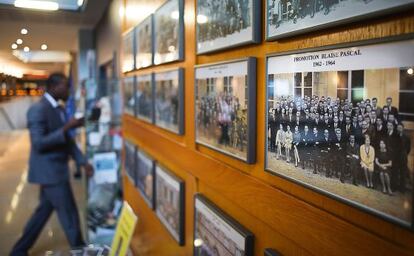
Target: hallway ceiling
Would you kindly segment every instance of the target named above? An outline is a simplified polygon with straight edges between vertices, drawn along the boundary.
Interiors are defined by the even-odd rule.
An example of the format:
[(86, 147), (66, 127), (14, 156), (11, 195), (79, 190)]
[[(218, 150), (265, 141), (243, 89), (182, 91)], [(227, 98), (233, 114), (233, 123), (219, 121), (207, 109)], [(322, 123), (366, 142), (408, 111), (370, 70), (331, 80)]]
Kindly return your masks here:
[[(54, 51), (77, 52), (78, 38), (78, 30), (82, 28), (94, 28), (101, 18), (106, 9), (110, 0), (87, 0), (82, 11), (64, 11), (60, 10), (52, 12), (48, 12), (24, 9), (16, 8), (14, 6), (0, 5), (0, 31), (2, 31), (0, 39), (0, 63), (9, 63), (29, 71), (33, 69), (49, 72), (64, 70), (55, 70), (65, 66), (58, 63), (24, 63), (13, 55), (11, 46), (19, 38), (23, 40), (22, 44), (18, 46), (18, 50), (22, 50), (25, 45), (29, 47), (31, 51), (40, 51), (41, 44), (46, 44), (49, 51)], [(22, 35), (20, 32), (22, 28), (28, 29), (28, 34)]]

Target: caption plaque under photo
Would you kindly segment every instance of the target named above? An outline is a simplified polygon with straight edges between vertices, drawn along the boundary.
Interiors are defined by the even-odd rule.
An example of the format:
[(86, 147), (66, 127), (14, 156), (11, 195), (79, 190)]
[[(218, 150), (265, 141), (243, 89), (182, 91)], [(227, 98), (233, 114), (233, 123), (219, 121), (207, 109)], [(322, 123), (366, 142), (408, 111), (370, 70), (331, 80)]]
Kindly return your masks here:
[(153, 124), (154, 104), (153, 88), (152, 79), (153, 77), (151, 73), (147, 75), (141, 75), (136, 77), (136, 81), (135, 100), (136, 104), (135, 105), (135, 113), (137, 118)]
[(157, 65), (184, 59), (184, 0), (169, 0), (154, 12), (154, 64)]
[(153, 15), (151, 14), (139, 24), (136, 28), (136, 42), (135, 65), (135, 69), (139, 69), (151, 66), (153, 63)]
[(124, 163), (124, 167), (125, 173), (129, 179), (131, 183), (135, 185), (136, 179), (135, 165), (136, 159), (136, 146), (130, 142), (126, 140), (124, 142), (124, 152), (125, 156)]
[(184, 69), (180, 68), (174, 70), (156, 73), (154, 75), (155, 113), (155, 125), (181, 135), (184, 133)]
[(195, 71), (195, 102), (196, 142), (242, 160), (250, 164), (255, 162), (256, 152), (256, 59), (252, 57), (249, 58), (220, 63), (196, 66)]
[(352, 0), (330, 1), (319, 1), (315, 0), (303, 1), (292, 1), (266, 0), (266, 39), (271, 40), (333, 26), (346, 23), (353, 22), (367, 18), (376, 17), (380, 14), (387, 14), (406, 9), (414, 6), (414, 0)]
[(157, 164), (155, 172), (156, 178), (156, 214), (160, 220), (173, 237), (180, 245), (184, 245), (184, 223), (185, 219), (184, 210), (185, 195), (184, 188), (184, 181), (174, 175), (163, 167)]
[(367, 41), (349, 45), (327, 47), (309, 51), (274, 55), (267, 57), (267, 117), (266, 169), (270, 172), (294, 181), (408, 228), (413, 228), (413, 188), (412, 177), (414, 153), (410, 146), (414, 133), (414, 78), (413, 74), (414, 62), (414, 39), (398, 38), (385, 40)]
[(197, 256), (210, 255), (217, 255), (240, 256), (238, 255), (251, 256), (254, 254), (254, 235), (218, 208), (206, 198), (198, 193), (195, 197), (194, 232), (194, 251), (193, 255)]
[(123, 73), (128, 72), (134, 70), (135, 66), (134, 57), (134, 44), (135, 30), (133, 29), (124, 34), (122, 37), (122, 61), (121, 68)]
[(135, 91), (135, 77), (124, 77), (123, 80), (123, 101), (124, 105), (123, 112), (132, 115), (134, 115), (135, 107), (135, 95), (134, 97)]
[(260, 20), (261, 8), (261, 1), (253, 0), (232, 0), (228, 1), (206, 0), (197, 0), (196, 46), (197, 54), (202, 54), (248, 44), (251, 43), (259, 43), (261, 39), (261, 24)]
[(155, 208), (154, 200), (155, 184), (154, 174), (155, 170), (155, 161), (146, 153), (140, 149), (137, 149), (136, 154), (136, 186), (140, 192), (144, 200), (147, 202), (151, 209)]

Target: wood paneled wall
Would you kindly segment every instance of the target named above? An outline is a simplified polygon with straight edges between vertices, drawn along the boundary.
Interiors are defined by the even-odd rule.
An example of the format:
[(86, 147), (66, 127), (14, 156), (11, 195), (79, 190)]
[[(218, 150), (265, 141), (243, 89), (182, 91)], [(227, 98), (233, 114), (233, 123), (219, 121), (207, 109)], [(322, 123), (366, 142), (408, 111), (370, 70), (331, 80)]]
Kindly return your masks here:
[[(272, 53), (406, 34), (414, 32), (414, 11), (395, 14), (335, 27), (271, 42), (264, 41), (260, 44), (246, 46), (211, 54), (195, 56), (195, 0), (185, 0), (185, 61), (148, 68), (126, 74), (126, 76), (164, 70), (173, 67), (183, 67), (185, 71), (185, 136), (178, 136), (127, 115), (123, 115), (123, 129), (125, 137), (143, 149), (185, 181), (185, 246), (180, 247), (140, 196), (128, 179), (124, 179), (125, 197), (139, 216), (139, 220), (132, 243), (132, 249), (136, 255), (192, 255), (193, 245), (193, 195), (198, 192), (202, 193), (227, 213), (255, 234), (255, 255), (263, 255), (264, 248), (273, 248), (285, 255), (414, 255), (414, 233), (369, 214), (279, 177), (270, 174), (264, 171), (264, 157), (265, 129), (265, 55)], [(252, 56), (257, 57), (257, 147), (257, 163), (252, 165), (246, 164), (205, 147), (195, 144), (194, 101), (194, 65), (245, 57)], [(125, 0), (125, 6), (149, 4), (147, 0)], [(132, 21), (125, 17), (123, 30), (124, 32), (139, 21)], [(149, 1), (159, 6), (163, 1)]]

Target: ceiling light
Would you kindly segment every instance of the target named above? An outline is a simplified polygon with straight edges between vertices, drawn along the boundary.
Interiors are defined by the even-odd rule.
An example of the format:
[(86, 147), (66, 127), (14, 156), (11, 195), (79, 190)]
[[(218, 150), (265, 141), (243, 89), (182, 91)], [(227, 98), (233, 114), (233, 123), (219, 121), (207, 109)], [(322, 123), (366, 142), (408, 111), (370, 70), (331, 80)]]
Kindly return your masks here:
[(414, 71), (413, 68), (409, 68), (407, 71), (407, 72), (409, 75), (413, 75)]
[(23, 40), (21, 39), (17, 39), (16, 42), (19, 46), (20, 45), (23, 43)]
[(21, 33), (22, 35), (26, 35), (28, 32), (28, 30), (24, 28), (22, 30), (21, 28)]
[(55, 2), (47, 1), (26, 0), (25, 0), (16, 0), (14, 3), (14, 7), (25, 8), (33, 9), (50, 11), (55, 11), (59, 9), (59, 4)]
[(11, 46), (12, 49), (17, 49), (18, 47), (19, 46), (15, 43), (14, 42)]
[(24, 46), (24, 52), (29, 52), (30, 50), (30, 48), (26, 46), (25, 48)]
[(79, 7), (83, 5), (84, 1), (85, 0), (78, 0), (77, 3)]
[(48, 46), (46, 44), (42, 44), (41, 46), (41, 50), (47, 50)]

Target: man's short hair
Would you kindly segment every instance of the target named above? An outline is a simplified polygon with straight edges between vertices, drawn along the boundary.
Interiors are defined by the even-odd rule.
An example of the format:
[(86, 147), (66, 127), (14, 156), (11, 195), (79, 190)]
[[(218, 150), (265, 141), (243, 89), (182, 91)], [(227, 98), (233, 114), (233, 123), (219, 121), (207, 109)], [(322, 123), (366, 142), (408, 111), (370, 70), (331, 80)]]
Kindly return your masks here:
[(52, 88), (62, 82), (62, 81), (67, 79), (65, 75), (62, 73), (58, 72), (56, 73), (52, 73), (48, 78), (46, 82), (47, 88), (48, 89)]

